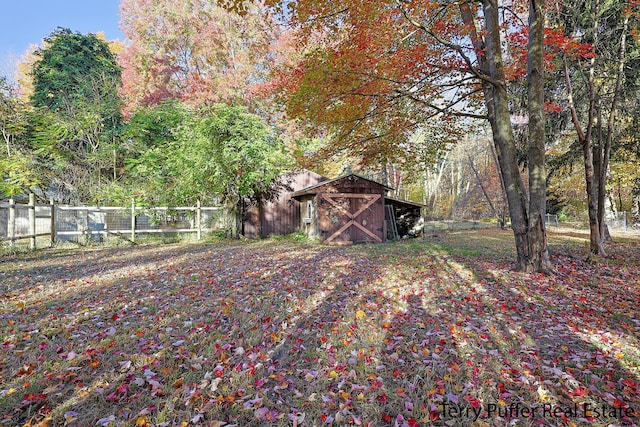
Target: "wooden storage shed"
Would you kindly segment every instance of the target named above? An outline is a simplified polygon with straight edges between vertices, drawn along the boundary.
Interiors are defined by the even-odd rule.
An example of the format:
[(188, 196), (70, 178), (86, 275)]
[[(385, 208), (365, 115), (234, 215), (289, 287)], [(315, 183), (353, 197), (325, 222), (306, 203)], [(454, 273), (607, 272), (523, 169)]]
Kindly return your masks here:
[(392, 188), (385, 185), (353, 173), (321, 182), (291, 193), (292, 198), (300, 202), (301, 214), (299, 226), (309, 237), (317, 237), (322, 241), (329, 244), (345, 244), (386, 241), (385, 206), (385, 193)]
[(386, 197), (385, 200), (385, 213), (388, 226), (387, 229), (387, 237), (390, 239), (395, 239), (412, 237), (416, 237), (423, 234), (423, 229), (424, 223), (422, 215), (422, 209), (425, 205), (409, 201)]
[(269, 201), (265, 200), (252, 201), (244, 200), (242, 204), (242, 227), (240, 231), (245, 237), (252, 238), (274, 235), (283, 235), (296, 232), (300, 228), (301, 218), (301, 209), (300, 202), (292, 197), (292, 193), (327, 180), (327, 178), (305, 169), (291, 171), (284, 174), (273, 184), (277, 191), (276, 197)]

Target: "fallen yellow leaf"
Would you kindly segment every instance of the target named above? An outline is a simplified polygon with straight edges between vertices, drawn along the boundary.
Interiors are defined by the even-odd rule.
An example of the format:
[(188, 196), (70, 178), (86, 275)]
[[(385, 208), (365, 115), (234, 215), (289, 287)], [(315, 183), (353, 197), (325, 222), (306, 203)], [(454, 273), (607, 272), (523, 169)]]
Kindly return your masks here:
[(537, 390), (537, 393), (541, 402), (547, 402), (550, 400), (550, 396), (548, 391), (543, 388), (544, 387), (539, 386)]

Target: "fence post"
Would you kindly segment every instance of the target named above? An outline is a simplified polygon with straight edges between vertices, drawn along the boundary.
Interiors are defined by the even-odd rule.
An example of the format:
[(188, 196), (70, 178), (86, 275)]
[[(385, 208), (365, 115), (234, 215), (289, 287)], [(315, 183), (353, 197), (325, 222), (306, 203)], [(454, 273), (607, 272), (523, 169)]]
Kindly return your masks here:
[(135, 243), (135, 229), (136, 223), (135, 204), (135, 200), (136, 199), (132, 198), (131, 209), (131, 241)]
[(29, 209), (28, 213), (29, 223), (30, 245), (31, 250), (36, 250), (36, 216), (35, 197), (35, 193), (29, 193)]
[(197, 230), (196, 228), (197, 240), (200, 241), (201, 239), (201, 202), (198, 198), (196, 208), (196, 224)]
[(15, 242), (15, 201), (12, 197), (9, 201), (9, 213), (8, 228), (9, 246), (13, 249)]
[(85, 226), (84, 230), (85, 236), (84, 244), (88, 244), (91, 240), (90, 219), (90, 211), (88, 205), (85, 211)]
[(50, 217), (50, 247), (54, 247), (56, 240), (55, 216), (55, 208), (54, 199), (50, 197), (50, 210), (51, 208)]

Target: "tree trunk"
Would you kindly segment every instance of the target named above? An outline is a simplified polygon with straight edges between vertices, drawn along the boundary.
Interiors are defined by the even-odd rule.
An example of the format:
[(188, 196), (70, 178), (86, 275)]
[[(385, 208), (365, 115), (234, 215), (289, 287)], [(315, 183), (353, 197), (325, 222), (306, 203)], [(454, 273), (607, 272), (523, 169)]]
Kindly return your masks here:
[(386, 161), (382, 164), (380, 172), (381, 178), (381, 183), (384, 185), (388, 186), (389, 184), (389, 179), (387, 165)]
[(505, 187), (504, 182), (500, 173), (500, 167), (495, 148), (493, 145), (490, 145), (491, 152), (499, 179), (501, 190), (501, 200), (502, 206), (500, 209), (500, 216), (499, 220), (501, 229), (505, 229), (506, 225), (506, 221), (505, 217), (507, 205), (506, 196), (506, 191)]
[(621, 190), (622, 183), (621, 181), (621, 177), (618, 177), (617, 187), (618, 205), (616, 211), (622, 211), (623, 207), (622, 197)]
[[(506, 81), (502, 57), (498, 5), (495, 0), (483, 0), (484, 21), (486, 37), (483, 41), (475, 27), (474, 15), (466, 5), (461, 5), (461, 13), (464, 22), (471, 26), (472, 31), (471, 38), (477, 51), (485, 51), (486, 55), (479, 57), (480, 68), (490, 79), (483, 81), (483, 89), (487, 110), (487, 114), (492, 130), (500, 172), (504, 186), (514, 235), (517, 256), (516, 267), (518, 271), (551, 271), (546, 248), (546, 241), (543, 216), (538, 216), (531, 227), (529, 225), (528, 200), (518, 166), (515, 143), (509, 108), (509, 98), (506, 88)], [(533, 151), (536, 155), (530, 162), (529, 168), (534, 167), (537, 185), (536, 194), (544, 194), (542, 204), (537, 196), (534, 205), (537, 212), (546, 206), (546, 189), (544, 185), (540, 186), (540, 179), (545, 180), (544, 165), (530, 163), (539, 161), (539, 146)], [(544, 160), (544, 132), (538, 144), (542, 144), (542, 157)], [(539, 39), (532, 41), (541, 50)]]
[(632, 226), (635, 228), (640, 222), (640, 178), (636, 178), (634, 181), (634, 185), (632, 189), (632, 208), (631, 212), (632, 220)]
[(605, 256), (605, 253), (602, 240), (602, 236), (600, 232), (598, 201), (598, 182), (597, 175), (595, 171), (590, 129), (580, 141), (583, 153), (583, 158), (587, 199), (588, 212), (590, 235), (590, 255)]
[(483, 5), (487, 35), (486, 40), (486, 58), (489, 70), (489, 74), (495, 83), (490, 86), (490, 91), (487, 104), (491, 104), (493, 112), (489, 117), (493, 133), (494, 141), (500, 164), (501, 173), (505, 186), (511, 221), (511, 225), (514, 233), (517, 254), (516, 267), (518, 271), (530, 271), (530, 265), (527, 205), (527, 198), (521, 176), (518, 167), (515, 143), (509, 108), (509, 97), (506, 88), (506, 81), (501, 49), (500, 27), (497, 2), (490, 0), (484, 0)]
[[(610, 235), (605, 220), (605, 206), (607, 178), (613, 134), (615, 127), (615, 119), (618, 106), (622, 93), (622, 84), (627, 57), (626, 52), (626, 41), (630, 15), (626, 13), (620, 40), (620, 49), (618, 59), (618, 64), (615, 87), (609, 111), (606, 130), (606, 137), (603, 145), (600, 137), (601, 151), (600, 158), (601, 156), (600, 170), (598, 176), (598, 215), (600, 236), (605, 241), (610, 241)], [(602, 126), (603, 122), (599, 117), (599, 125)], [(615, 205), (611, 203), (612, 207)]]
[[(605, 220), (605, 216), (606, 210), (605, 205), (607, 192), (606, 191), (606, 185), (608, 165), (608, 161), (610, 149), (610, 141), (608, 146), (603, 140), (602, 117), (600, 104), (597, 108), (597, 144), (593, 145), (594, 169), (594, 177), (596, 181), (596, 191), (597, 221), (599, 229), (599, 233), (601, 244), (604, 250), (604, 244), (612, 239), (611, 238)], [(598, 104), (601, 102), (598, 99)]]
[(590, 234), (590, 253), (594, 255), (604, 255), (604, 249), (602, 246), (602, 242), (598, 220), (597, 191), (597, 186), (593, 164), (592, 151), (588, 140), (582, 140), (582, 146), (585, 172), (585, 176), (589, 222)]
[[(595, 57), (590, 60), (589, 76), (587, 83), (589, 98), (589, 116), (586, 134), (582, 142), (583, 155), (584, 159), (590, 232), (590, 255), (605, 256), (600, 221), (601, 215), (599, 189), (602, 165), (601, 164), (601, 143), (602, 137), (601, 128), (600, 99), (596, 85), (595, 69), (596, 64)], [(593, 42), (594, 46), (598, 44), (600, 8), (600, 1), (596, 0), (593, 5), (593, 24), (592, 29), (594, 38)], [(593, 138), (594, 126), (596, 131), (596, 145), (594, 146)], [(594, 151), (596, 155), (594, 160)]]
[(536, 271), (553, 271), (548, 254), (544, 219), (546, 212), (546, 179), (545, 148), (544, 93), (544, 0), (530, 0), (529, 17), (529, 25), (530, 29), (528, 51), (528, 107), (529, 119), (528, 152), (529, 174), (529, 222), (528, 226), (529, 240), (529, 248), (531, 267)]
[[(585, 177), (590, 233), (590, 254), (600, 256), (605, 255), (598, 222), (597, 197), (597, 185), (594, 168), (592, 145), (592, 136), (594, 124), (595, 106), (595, 97), (593, 85), (589, 85), (590, 98), (588, 110), (588, 121), (584, 131), (579, 121), (573, 97), (573, 92), (570, 74), (566, 58), (564, 60), (564, 69), (565, 79), (567, 86), (567, 94), (568, 104), (574, 126), (577, 136), (582, 148), (585, 173)], [(590, 78), (589, 82), (594, 82)]]

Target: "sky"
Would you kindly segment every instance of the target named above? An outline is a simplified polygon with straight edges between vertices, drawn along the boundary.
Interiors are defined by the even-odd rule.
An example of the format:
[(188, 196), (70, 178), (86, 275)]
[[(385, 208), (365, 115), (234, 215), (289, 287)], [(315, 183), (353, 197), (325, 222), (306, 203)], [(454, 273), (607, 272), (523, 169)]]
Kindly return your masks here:
[(40, 45), (44, 37), (48, 36), (57, 27), (69, 28), (74, 32), (79, 32), (83, 34), (103, 32), (108, 40), (118, 39), (124, 42), (124, 37), (118, 27), (119, 23), (119, 0), (0, 0), (0, 7), (3, 17), (0, 27), (0, 76), (5, 76), (12, 80), (16, 64), (32, 43)]

